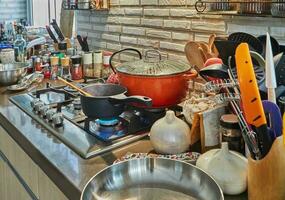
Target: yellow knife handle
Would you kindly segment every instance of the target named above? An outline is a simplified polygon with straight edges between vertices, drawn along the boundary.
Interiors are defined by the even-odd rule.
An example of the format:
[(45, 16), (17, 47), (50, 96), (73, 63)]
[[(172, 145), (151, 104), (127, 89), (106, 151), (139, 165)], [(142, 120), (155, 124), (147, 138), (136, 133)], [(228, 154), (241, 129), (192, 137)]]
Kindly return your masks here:
[(249, 47), (247, 43), (242, 43), (237, 47), (235, 56), (236, 60), (236, 65), (241, 94), (242, 103), (244, 111), (245, 117), (249, 124), (256, 126), (254, 127), (259, 127), (262, 125), (266, 124), (266, 119), (259, 91), (258, 86), (252, 61), (250, 54)]

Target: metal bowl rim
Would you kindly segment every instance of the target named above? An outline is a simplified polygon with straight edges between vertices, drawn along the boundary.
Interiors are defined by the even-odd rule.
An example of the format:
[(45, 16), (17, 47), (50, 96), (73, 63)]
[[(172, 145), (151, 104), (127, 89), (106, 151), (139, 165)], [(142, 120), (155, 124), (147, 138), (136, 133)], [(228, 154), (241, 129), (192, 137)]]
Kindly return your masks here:
[(167, 160), (179, 162), (183, 163), (187, 165), (189, 165), (199, 170), (203, 173), (204, 173), (209, 176), (209, 178), (213, 180), (216, 185), (217, 185), (222, 198), (222, 200), (224, 200), (224, 197), (223, 192), (220, 186), (214, 178), (203, 170), (196, 166), (192, 164), (188, 163), (184, 161), (171, 159), (169, 158), (133, 158), (135, 159), (131, 159), (116, 163), (108, 166), (104, 168), (91, 177), (89, 181), (86, 184), (83, 189), (81, 193), (80, 200), (83, 200), (83, 195), (87, 187), (92, 180), (98, 175), (104, 171), (112, 167), (117, 165), (126, 163), (133, 160)]
[[(14, 63), (4, 64), (0, 63), (0, 72), (4, 72), (15, 71), (22, 69), (24, 69), (28, 68), (29, 64), (28, 63), (18, 62), (18, 63), (16, 62)], [(5, 67), (6, 66), (8, 65), (13, 65), (18, 66), (17, 68), (2, 70), (1, 71), (1, 66)]]

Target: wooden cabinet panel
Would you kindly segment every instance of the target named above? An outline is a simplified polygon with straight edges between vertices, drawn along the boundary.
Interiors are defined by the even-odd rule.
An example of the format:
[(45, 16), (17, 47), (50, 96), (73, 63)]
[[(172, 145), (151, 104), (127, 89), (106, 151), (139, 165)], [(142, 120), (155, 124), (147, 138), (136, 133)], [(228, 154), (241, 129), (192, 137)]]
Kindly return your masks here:
[(59, 190), (56, 186), (43, 171), (39, 168), (39, 188), (39, 194), (40, 200), (52, 200), (50, 199), (59, 200), (67, 200), (66, 196)]
[(6, 196), (5, 188), (6, 184), (5, 171), (5, 163), (1, 158), (0, 156), (0, 199), (3, 200), (7, 199)]
[(38, 185), (38, 167), (32, 160), (18, 145), (8, 134), (1, 126), (0, 129), (0, 141), (2, 140), (1, 144), (0, 145), (0, 149), (8, 159), (9, 161), (22, 178), (26, 181), (25, 182), (36, 196), (39, 198)]
[(12, 171), (8, 166), (7, 163), (4, 168), (5, 174), (6, 183), (5, 185), (6, 199), (9, 200), (31, 200), (31, 198), (29, 194), (22, 185)]

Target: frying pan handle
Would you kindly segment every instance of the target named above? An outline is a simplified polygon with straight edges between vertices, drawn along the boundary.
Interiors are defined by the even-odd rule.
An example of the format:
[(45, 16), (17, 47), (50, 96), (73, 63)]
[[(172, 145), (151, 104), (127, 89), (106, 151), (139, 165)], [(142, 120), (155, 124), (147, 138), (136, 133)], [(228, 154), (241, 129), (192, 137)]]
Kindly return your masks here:
[(148, 97), (144, 96), (135, 95), (135, 96), (116, 95), (116, 96), (109, 97), (109, 101), (112, 103), (136, 103), (143, 104), (150, 107), (151, 105), (152, 107), (152, 99)]
[(116, 71), (113, 65), (112, 66), (112, 61), (114, 56), (125, 51), (132, 51), (136, 52), (139, 56), (140, 59), (142, 59), (142, 54), (137, 49), (131, 48), (126, 48), (124, 49), (123, 49), (112, 54), (109, 61), (109, 64), (113, 72), (116, 74)]

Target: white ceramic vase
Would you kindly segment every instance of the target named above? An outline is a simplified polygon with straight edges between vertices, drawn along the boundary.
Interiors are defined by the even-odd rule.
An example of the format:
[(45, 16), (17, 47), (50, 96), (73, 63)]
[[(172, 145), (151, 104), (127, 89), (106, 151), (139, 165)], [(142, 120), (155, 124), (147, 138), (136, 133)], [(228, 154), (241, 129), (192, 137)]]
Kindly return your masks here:
[(220, 186), (225, 194), (236, 195), (244, 192), (247, 188), (247, 159), (241, 155), (232, 151), (229, 151), (227, 142), (224, 142), (221, 149), (217, 149), (211, 150), (200, 156), (196, 163), (197, 167), (201, 168), (206, 172), (210, 174), (217, 182)]
[(166, 116), (156, 121), (153, 125), (150, 131), (150, 138), (152, 145), (157, 153), (164, 154), (177, 154), (182, 153), (188, 150), (189, 149), (190, 141), (190, 129), (186, 122), (176, 117), (174, 112), (172, 111), (167, 111)]

